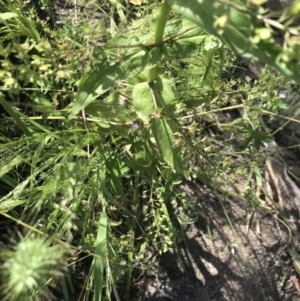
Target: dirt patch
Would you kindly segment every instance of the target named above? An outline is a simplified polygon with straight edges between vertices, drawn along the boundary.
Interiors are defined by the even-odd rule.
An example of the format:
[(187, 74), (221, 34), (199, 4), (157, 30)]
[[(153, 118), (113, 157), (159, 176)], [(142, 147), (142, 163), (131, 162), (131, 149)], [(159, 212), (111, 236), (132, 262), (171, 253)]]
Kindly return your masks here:
[[(179, 248), (180, 259), (176, 253), (167, 253), (160, 257), (160, 271), (155, 279), (145, 279), (146, 285), (138, 300), (206, 301), (251, 300), (255, 301), (262, 300), (290, 300), (295, 301), (300, 299), (295, 287), (292, 277), (296, 275), (293, 270), (290, 255), (285, 251), (290, 234), (288, 228), (272, 213), (257, 212), (247, 235), (246, 234), (247, 214), (249, 207), (246, 203), (219, 196), (209, 188), (203, 185), (189, 182), (181, 187), (189, 196), (192, 201), (196, 203), (200, 217), (204, 209), (206, 213), (206, 220), (199, 219), (194, 225), (189, 225), (184, 231), (184, 239)], [(228, 222), (228, 217), (232, 223)]]

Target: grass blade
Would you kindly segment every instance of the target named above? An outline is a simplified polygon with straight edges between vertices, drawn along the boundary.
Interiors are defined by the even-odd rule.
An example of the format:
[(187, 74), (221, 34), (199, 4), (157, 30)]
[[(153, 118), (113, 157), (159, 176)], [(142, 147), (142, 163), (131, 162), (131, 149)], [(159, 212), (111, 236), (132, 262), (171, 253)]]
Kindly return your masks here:
[(28, 128), (24, 123), (19, 117), (17, 113), (15, 111), (9, 104), (2, 95), (0, 92), (0, 102), (4, 108), (13, 119), (15, 122), (23, 132), (26, 136), (32, 136), (32, 134)]
[(98, 256), (95, 258), (94, 263), (94, 291), (95, 289), (94, 301), (101, 301), (103, 282), (104, 284), (104, 275), (105, 263), (105, 259), (107, 255), (106, 245), (107, 233), (107, 216), (104, 207), (100, 217), (96, 241), (96, 245), (95, 252)]

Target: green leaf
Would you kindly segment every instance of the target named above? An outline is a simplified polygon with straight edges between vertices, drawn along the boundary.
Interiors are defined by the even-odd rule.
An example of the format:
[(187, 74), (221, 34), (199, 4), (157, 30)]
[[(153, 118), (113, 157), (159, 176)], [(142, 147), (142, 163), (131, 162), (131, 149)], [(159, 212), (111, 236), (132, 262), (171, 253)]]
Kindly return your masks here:
[(147, 143), (144, 143), (142, 151), (134, 154), (132, 155), (132, 159), (139, 165), (143, 167), (149, 167), (153, 162), (154, 158), (150, 148)]
[(159, 60), (159, 57), (152, 54), (151, 50), (147, 50), (136, 48), (134, 48), (132, 54), (126, 55), (124, 57), (121, 64), (120, 68), (121, 68), (123, 72), (122, 79), (125, 80), (131, 79), (137, 76), (142, 73), (142, 72), (151, 68), (152, 68), (152, 64), (156, 64), (155, 58)]
[(98, 100), (89, 105), (85, 108), (85, 112), (91, 116), (99, 119), (104, 122), (124, 123), (128, 123), (133, 121), (137, 118), (135, 113), (129, 110), (129, 105), (126, 98), (124, 98), (118, 91), (113, 91), (107, 99), (103, 101)]
[(183, 225), (193, 224), (198, 221), (198, 216), (192, 217), (194, 218), (189, 218), (185, 219), (181, 217), (178, 215), (177, 214), (177, 218), (180, 224)]
[(81, 174), (83, 169), (86, 168), (87, 162), (85, 159), (77, 159), (76, 162), (69, 162), (59, 170), (56, 176), (57, 180), (62, 181), (64, 181), (77, 175)]
[(253, 127), (244, 125), (242, 129), (238, 130), (237, 133), (245, 137), (240, 143), (240, 145), (244, 148), (245, 148), (252, 142), (255, 149), (258, 150), (263, 146), (264, 146), (265, 141), (267, 143), (272, 142), (273, 138), (270, 134), (259, 131), (252, 128)]
[(189, 28), (194, 27), (194, 23), (186, 19), (180, 18), (173, 18), (175, 19), (170, 19), (166, 25), (164, 32), (164, 36), (167, 37), (178, 35), (179, 33), (189, 29)]
[(94, 300), (97, 301), (101, 301), (102, 293), (102, 289), (104, 281), (105, 260), (107, 256), (107, 250), (106, 246), (107, 232), (108, 221), (106, 212), (105, 211), (105, 206), (102, 212), (101, 211), (99, 222), (96, 241), (95, 253), (97, 256), (94, 260), (94, 287), (95, 293)]
[(204, 0), (167, 0), (174, 10), (181, 13), (184, 16), (197, 24), (205, 30), (219, 38), (232, 49), (244, 57), (257, 59), (273, 67), (283, 74), (293, 79), (300, 84), (299, 66), (293, 62), (284, 62), (281, 56), (283, 52), (282, 48), (270, 39), (264, 40), (255, 40), (254, 37), (257, 37), (257, 31), (261, 26), (260, 22), (252, 17), (247, 11), (246, 7), (238, 0), (232, 0), (232, 5), (227, 5), (218, 1)]
[(223, 44), (218, 39), (213, 36), (209, 35), (205, 32), (199, 27), (197, 27), (192, 30), (187, 32), (187, 33), (182, 35), (177, 39), (169, 43), (165, 43), (163, 47), (163, 53), (168, 57), (174, 57), (178, 59), (185, 58), (189, 55), (202, 51), (208, 51), (216, 48), (220, 48)]
[(3, 21), (13, 18), (16, 18), (18, 15), (15, 13), (11, 12), (7, 12), (5, 13), (1, 13), (0, 16), (0, 22)]
[(263, 181), (260, 169), (256, 166), (255, 167), (255, 171), (256, 183), (258, 186), (262, 186), (262, 183)]
[(34, 100), (36, 104), (34, 107), (35, 110), (41, 112), (51, 113), (56, 110), (56, 106), (45, 97), (46, 96), (40, 93), (37, 93), (35, 96)]
[(133, 107), (135, 111), (139, 118), (145, 122), (148, 122), (150, 118), (150, 115), (154, 112), (155, 108), (153, 100), (152, 91), (148, 83), (147, 82), (143, 82), (135, 85), (132, 93)]
[[(1, 178), (1, 182), (5, 183), (7, 185), (11, 188), (15, 188), (18, 184), (18, 181), (8, 175), (2, 175), (6, 172), (4, 171), (6, 170), (2, 171), (2, 165), (0, 169), (1, 171), (1, 175), (0, 173)], [(14, 161), (13, 159), (12, 161)]]
[(40, 41), (41, 39), (40, 33), (39, 32), (35, 24), (30, 18), (23, 16), (19, 15), (19, 20), (18, 24), (20, 31), (20, 36), (25, 35), (37, 41)]
[(72, 294), (74, 294), (74, 288), (71, 277), (68, 273), (66, 276), (66, 278), (62, 278), (60, 284), (64, 298), (64, 299), (69, 300), (70, 296), (69, 291), (70, 288)]
[(116, 200), (115, 199), (111, 194), (103, 183), (101, 183), (101, 189), (105, 198), (110, 202), (110, 204), (116, 207), (121, 211), (128, 215), (136, 222), (140, 229), (143, 234), (144, 234), (144, 231), (138, 220), (135, 215), (130, 212), (125, 206)]
[(176, 99), (171, 86), (169, 80), (163, 77), (159, 77), (153, 84), (153, 89), (155, 92), (155, 96), (159, 96), (158, 95), (161, 97), (156, 97), (156, 100), (161, 100), (157, 102), (158, 107), (163, 107), (174, 104), (174, 103)]
[(206, 104), (209, 102), (208, 98), (200, 97), (196, 98), (194, 98), (184, 99), (183, 102), (186, 106), (188, 108), (196, 108)]
[(149, 57), (148, 66), (146, 67), (151, 68), (158, 64), (157, 63), (161, 61), (162, 57), (162, 52), (160, 47), (153, 47), (149, 52)]
[(127, 145), (125, 148), (129, 156), (130, 160), (127, 160), (127, 163), (130, 167), (131, 168), (135, 170), (145, 171), (149, 171), (152, 169), (155, 158), (154, 157), (151, 146), (150, 146), (148, 141), (144, 141), (138, 140), (131, 145)]
[(103, 94), (115, 84), (117, 80), (121, 80), (130, 79), (140, 74), (146, 67), (148, 63), (148, 58), (149, 52), (138, 48), (136, 48), (126, 55), (126, 54), (122, 57), (118, 58), (118, 62), (113, 63), (109, 55), (104, 52), (98, 56), (101, 62), (92, 64), (90, 70), (86, 72), (80, 82), (77, 96), (72, 108), (71, 117), (78, 114), (80, 110), (86, 107), (98, 97)]
[(140, 39), (139, 38), (141, 37), (134, 35), (130, 35), (130, 37), (127, 35), (119, 35), (115, 37), (109, 42), (108, 41), (108, 46), (112, 47), (115, 46), (127, 46), (129, 45), (141, 43)]
[(186, 169), (180, 156), (180, 150), (175, 147), (176, 139), (174, 135), (176, 128), (175, 123), (171, 120), (162, 119), (154, 118), (151, 123), (151, 129), (158, 147), (159, 152), (165, 162), (174, 170), (180, 174), (185, 176), (187, 178), (189, 177), (188, 173)]

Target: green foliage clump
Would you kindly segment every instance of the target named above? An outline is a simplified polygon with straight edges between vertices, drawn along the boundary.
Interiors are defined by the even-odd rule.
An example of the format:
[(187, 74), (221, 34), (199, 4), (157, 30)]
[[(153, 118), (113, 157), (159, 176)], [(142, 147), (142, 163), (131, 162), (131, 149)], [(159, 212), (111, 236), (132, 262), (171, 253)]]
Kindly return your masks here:
[(1, 269), (1, 273), (3, 277), (2, 281), (1, 292), (3, 295), (4, 300), (31, 300), (38, 300), (39, 296), (43, 296), (45, 300), (50, 299), (51, 293), (47, 287), (54, 280), (59, 281), (64, 277), (67, 267), (63, 262), (66, 252), (62, 245), (54, 244), (51, 242), (39, 237), (28, 237), (19, 242), (15, 242), (11, 250), (9, 249), (4, 250), (1, 254), (1, 258), (4, 262)]
[[(192, 1), (170, 0), (161, 2), (132, 1), (132, 6), (126, 7), (118, 1), (110, 2), (107, 25), (102, 23), (95, 29), (87, 21), (54, 29), (39, 19), (33, 7), (27, 12), (27, 6), (18, 1), (14, 4), (3, 0), (0, 3), (0, 20), (4, 29), (0, 37), (0, 83), (0, 102), (4, 110), (0, 116), (0, 189), (0, 213), (23, 224), (25, 234), (42, 233), (66, 244), (84, 257), (94, 257), (86, 276), (86, 295), (93, 294), (96, 301), (105, 295), (110, 299), (113, 291), (118, 300), (117, 280), (125, 282), (125, 300), (130, 300), (130, 285), (138, 266), (145, 270), (148, 266), (143, 259), (145, 248), (153, 246), (161, 253), (177, 247), (181, 232), (173, 226), (178, 223), (182, 226), (196, 221), (195, 205), (175, 189), (185, 179), (197, 179), (212, 186), (223, 193), (236, 182), (235, 174), (248, 175), (247, 188), (252, 176), (261, 181), (259, 166), (250, 162), (273, 138), (262, 122), (262, 116), (285, 107), (276, 91), (284, 79), (268, 72), (263, 73), (258, 81), (226, 78), (225, 72), (235, 67), (236, 57), (232, 50), (245, 57), (261, 60), (299, 83), (298, 64), (294, 64), (297, 46), (280, 47), (265, 30), (272, 31), (260, 8), (249, 10), (238, 0), (226, 5), (221, 1)], [(22, 296), (39, 298), (39, 293), (46, 293), (46, 284), (54, 284), (61, 272), (57, 265), (64, 256), (63, 250), (41, 239), (26, 239), (15, 246), (14, 251), (4, 251), (5, 268), (4, 274), (8, 282), (7, 298), (13, 300)], [(236, 166), (233, 159), (241, 154), (250, 159), (244, 166)], [(20, 251), (34, 258), (34, 262), (23, 264), (20, 260)], [(245, 189), (245, 200), (256, 206), (260, 203)], [(228, 116), (222, 121), (223, 112), (237, 112), (237, 117)], [(293, 19), (295, 6), (286, 12)], [(286, 31), (294, 36), (295, 30), (287, 26)], [(67, 297), (68, 291), (65, 283), (62, 288)], [(34, 251), (34, 243), (40, 247)], [(292, 37), (285, 42), (291, 43)]]

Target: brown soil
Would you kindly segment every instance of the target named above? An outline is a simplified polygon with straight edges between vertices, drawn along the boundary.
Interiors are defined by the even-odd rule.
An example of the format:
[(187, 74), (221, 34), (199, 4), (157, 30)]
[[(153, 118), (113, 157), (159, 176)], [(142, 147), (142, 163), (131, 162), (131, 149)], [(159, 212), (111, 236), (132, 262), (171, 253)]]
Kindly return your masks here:
[[(172, 253), (163, 254), (160, 259), (160, 271), (156, 279), (145, 278), (146, 285), (138, 300), (145, 300), (199, 301), (234, 301), (249, 300), (257, 301), (262, 300), (279, 301), (290, 300), (295, 301), (300, 299), (295, 287), (293, 279), (296, 275), (292, 268), (291, 259), (285, 249), (288, 241), (289, 233), (287, 227), (280, 223), (272, 213), (257, 212), (256, 216), (251, 225), (248, 235), (245, 234), (246, 220), (248, 205), (241, 201), (217, 196), (211, 189), (203, 185), (195, 183), (186, 183), (181, 187), (197, 205), (199, 209), (199, 216), (205, 209), (206, 215), (206, 220), (200, 219), (194, 225), (190, 225), (184, 230), (185, 242), (180, 245), (179, 251), (182, 263), (176, 254)], [(232, 223), (232, 229), (226, 218), (227, 213)], [(208, 226), (211, 232), (210, 237)]]

